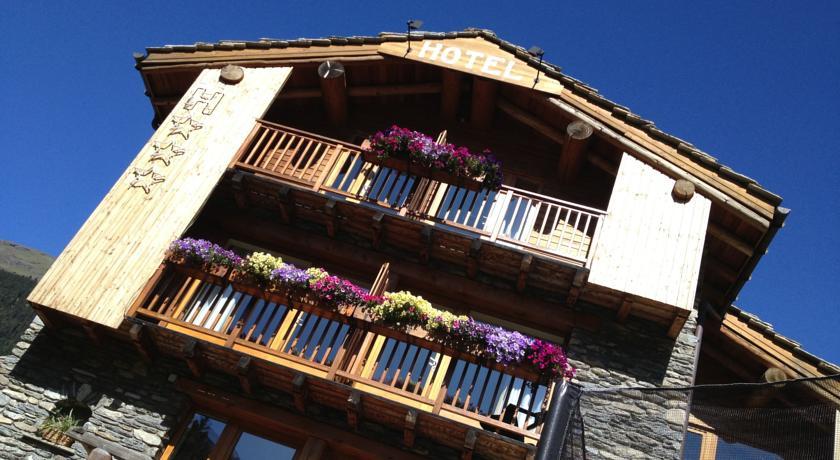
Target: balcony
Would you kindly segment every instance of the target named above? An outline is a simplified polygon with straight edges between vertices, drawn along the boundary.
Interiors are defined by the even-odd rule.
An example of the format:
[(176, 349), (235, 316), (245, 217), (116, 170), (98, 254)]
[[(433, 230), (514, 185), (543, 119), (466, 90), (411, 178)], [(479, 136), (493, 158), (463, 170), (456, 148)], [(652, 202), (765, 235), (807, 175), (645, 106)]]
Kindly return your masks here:
[(403, 216), (467, 233), (483, 240), (555, 258), (577, 266), (585, 266), (590, 259), (605, 212), (600, 210), (507, 186), (497, 191), (485, 189), (473, 190), (382, 166), (365, 161), (360, 148), (313, 134), (259, 120), (233, 164), (236, 169), (276, 179), (320, 193), (366, 204)]
[[(452, 422), (461, 427), (460, 435), (469, 436), (463, 429), (486, 434), (478, 438), (487, 446), (489, 458), (523, 458), (538, 441), (553, 385), (530, 369), (497, 364), (427, 339), (422, 331), (403, 332), (380, 325), (355, 308), (327, 309), (312, 299), (293, 297), (241, 286), (228, 276), (217, 276), (165, 261), (132, 311), (135, 320), (154, 324), (156, 346), (187, 359), (196, 374), (200, 372), (191, 339), (213, 344), (200, 359), (214, 367), (242, 375), (241, 364), (236, 365), (235, 355), (250, 356), (274, 365), (263, 371), (267, 375), (280, 369), (287, 372), (275, 380), (265, 375), (261, 381), (295, 393), (294, 384), (304, 375), (335, 385), (312, 383), (313, 400), (345, 410), (353, 392), (376, 398), (385, 408), (369, 417), (385, 417), (385, 421), (401, 429), (406, 422), (405, 406), (432, 416), (426, 423), (439, 426), (423, 434), (446, 444), (461, 448), (464, 439), (453, 439)], [(373, 292), (382, 291), (387, 270), (385, 265), (373, 285)]]

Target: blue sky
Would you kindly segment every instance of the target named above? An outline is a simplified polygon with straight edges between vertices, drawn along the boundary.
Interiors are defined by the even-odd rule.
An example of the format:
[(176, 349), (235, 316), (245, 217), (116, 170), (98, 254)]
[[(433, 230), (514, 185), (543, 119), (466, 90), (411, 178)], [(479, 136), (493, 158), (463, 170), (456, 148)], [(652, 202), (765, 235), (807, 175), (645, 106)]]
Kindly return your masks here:
[(189, 5), (178, 2), (4, 2), (0, 14), (4, 42), (0, 49), (0, 135), (3, 166), (0, 186), (0, 236), (57, 255), (151, 134), (152, 111), (130, 54), (147, 46), (227, 39), (288, 38), (364, 34), (403, 29), (407, 17), (423, 18), (426, 29), (444, 31), (474, 26), (491, 29), (504, 38), (527, 47), (535, 43), (545, 49), (548, 60), (671, 133), (684, 138), (785, 198), (784, 205), (794, 210), (736, 303), (774, 324), (777, 330), (803, 343), (807, 350), (840, 363), (840, 311), (836, 290), (840, 282), (838, 187), (840, 164), (840, 2), (672, 2), (459, 2), (421, 2), (377, 4), (363, 2), (203, 2)]

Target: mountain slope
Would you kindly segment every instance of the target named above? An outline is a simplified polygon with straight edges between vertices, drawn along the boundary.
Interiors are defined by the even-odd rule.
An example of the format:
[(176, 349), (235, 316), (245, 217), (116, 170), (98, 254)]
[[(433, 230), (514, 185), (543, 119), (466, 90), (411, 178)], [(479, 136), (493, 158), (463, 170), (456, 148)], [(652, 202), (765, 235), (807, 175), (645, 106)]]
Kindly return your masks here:
[(43, 275), (55, 259), (47, 254), (10, 241), (0, 240), (0, 270), (27, 277), (38, 279)]
[(39, 251), (7, 241), (0, 241), (0, 355), (4, 355), (9, 353), (21, 334), (32, 320), (34, 313), (26, 301), (26, 298), (37, 282), (53, 261), (52, 257)]

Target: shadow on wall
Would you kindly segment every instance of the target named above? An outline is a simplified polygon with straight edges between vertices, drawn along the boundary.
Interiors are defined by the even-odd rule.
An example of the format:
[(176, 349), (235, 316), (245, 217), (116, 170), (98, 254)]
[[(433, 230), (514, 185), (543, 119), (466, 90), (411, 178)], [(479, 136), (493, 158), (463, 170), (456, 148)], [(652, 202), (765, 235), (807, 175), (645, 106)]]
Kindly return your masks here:
[(691, 381), (695, 340), (693, 333), (694, 320), (689, 320), (676, 340), (667, 337), (662, 326), (631, 317), (624, 324), (615, 321), (615, 312), (597, 307), (586, 307), (587, 312), (598, 314), (603, 319), (600, 330), (593, 332), (578, 329), (573, 332), (568, 347), (568, 354), (572, 362), (579, 370), (577, 380), (584, 384), (593, 384), (600, 387), (629, 386), (663, 386), (686, 385)]
[(67, 416), (72, 409), (72, 418), (88, 432), (142, 454), (154, 456), (165, 443), (166, 436), (178, 422), (180, 414), (187, 402), (185, 396), (175, 390), (170, 374), (187, 375), (186, 366), (182, 363), (161, 358), (152, 365), (144, 363), (134, 349), (119, 341), (109, 339), (104, 346), (96, 345), (76, 329), (63, 329), (53, 334), (39, 333), (41, 326), (40, 320), (36, 319), (9, 356), (3, 357), (4, 365), (2, 369), (6, 390), (2, 394), (10, 397), (3, 407), (6, 420), (0, 419), (0, 448), (5, 449), (10, 440), (4, 438), (3, 422), (10, 419), (17, 443), (25, 442), (36, 448), (44, 447), (23, 435), (28, 434), (36, 437), (45, 420)]

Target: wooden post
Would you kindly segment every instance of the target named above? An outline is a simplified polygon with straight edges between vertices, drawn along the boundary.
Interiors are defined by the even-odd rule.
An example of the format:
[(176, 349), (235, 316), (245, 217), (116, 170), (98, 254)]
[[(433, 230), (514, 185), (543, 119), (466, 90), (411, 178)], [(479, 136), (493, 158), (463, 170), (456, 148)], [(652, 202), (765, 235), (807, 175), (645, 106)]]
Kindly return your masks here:
[(474, 76), (473, 81), (471, 112), (471, 122), (474, 127), (478, 129), (487, 130), (492, 126), (496, 104), (496, 100), (498, 91), (498, 84), (494, 81)]
[(325, 203), (324, 208), (324, 212), (326, 219), (325, 223), (328, 236), (335, 237), (336, 231), (338, 224), (338, 218), (336, 212), (337, 201), (330, 199)]
[(361, 403), (361, 393), (357, 390), (353, 390), (350, 394), (347, 400), (346, 408), (348, 425), (355, 431), (358, 427), (358, 422)]
[(346, 80), (344, 67), (340, 62), (328, 60), (320, 64), (317, 70), (320, 80), (320, 85), (322, 90), (324, 106), (330, 121), (333, 125), (340, 127), (346, 125), (348, 108)]
[(417, 423), (418, 415), (418, 411), (415, 409), (409, 409), (406, 414), (405, 418), (404, 433), (404, 437), (403, 442), (404, 446), (410, 448), (414, 445), (415, 437), (415, 431)]
[(420, 261), (425, 264), (428, 264), (432, 255), (433, 235), (434, 230), (429, 226), (424, 226), (421, 231), (421, 241), (422, 241), (420, 253)]
[(231, 180), (231, 189), (233, 190), (234, 198), (236, 204), (238, 208), (243, 209), (247, 206), (247, 201), (244, 189), (243, 183), (245, 175), (242, 171), (237, 171), (233, 176)]
[(451, 124), (457, 122), (457, 116), (461, 94), (461, 78), (462, 74), (456, 71), (445, 69), (441, 69), (442, 75), (441, 108), (441, 121)]
[(183, 344), (181, 352), (183, 358), (186, 362), (192, 375), (196, 378), (200, 378), (202, 376), (203, 372), (201, 361), (201, 354), (197, 340), (190, 338)]
[(296, 409), (303, 414), (306, 412), (306, 402), (308, 389), (306, 382), (306, 375), (301, 373), (297, 373), (294, 378), (292, 383), (293, 387), (293, 396)]
[(136, 349), (145, 362), (152, 362), (152, 356), (151, 345), (143, 325), (139, 324), (133, 324), (129, 331), (129, 335)]
[(568, 183), (578, 175), (583, 162), (583, 153), (586, 145), (593, 132), (593, 127), (582, 121), (578, 120), (570, 123), (566, 129), (567, 139), (563, 146), (558, 165), (558, 174), (562, 183)]
[(314, 437), (309, 437), (301, 450), (294, 458), (298, 460), (318, 460), (322, 459), (326, 450), (326, 442), (322, 439)]
[(471, 460), (472, 458), (475, 445), (477, 438), (477, 433), (475, 429), (470, 428), (467, 431), (465, 436), (463, 448), (461, 456), (462, 460)]
[(380, 212), (376, 212), (372, 217), (371, 227), (372, 231), (371, 237), (372, 239), (372, 247), (379, 250), (381, 243), (384, 229), (383, 222), (384, 217), (384, 213)]
[(471, 243), (468, 254), (467, 263), (467, 271), (468, 277), (472, 278), (476, 278), (479, 268), (479, 264), (482, 242), (481, 238), (474, 238)]
[(520, 270), (517, 280), (516, 291), (521, 293), (526, 288), (528, 274), (530, 270), (533, 260), (533, 256), (530, 254), (525, 254), (521, 259)]
[(252, 394), (255, 386), (254, 372), (252, 364), (252, 357), (242, 356), (237, 364), (237, 374), (243, 391), (247, 394)]

